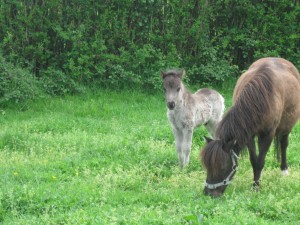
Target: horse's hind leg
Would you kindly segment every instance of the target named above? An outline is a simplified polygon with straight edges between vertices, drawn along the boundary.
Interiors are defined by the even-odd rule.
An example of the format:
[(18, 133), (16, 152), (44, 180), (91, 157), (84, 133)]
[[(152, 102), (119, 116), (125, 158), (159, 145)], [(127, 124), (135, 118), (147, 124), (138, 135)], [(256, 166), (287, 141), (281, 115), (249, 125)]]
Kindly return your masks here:
[(288, 138), (289, 134), (281, 136), (280, 142), (281, 152), (281, 170), (283, 175), (287, 175), (288, 173), (288, 169), (286, 153), (288, 144), (289, 139), (288, 141)]

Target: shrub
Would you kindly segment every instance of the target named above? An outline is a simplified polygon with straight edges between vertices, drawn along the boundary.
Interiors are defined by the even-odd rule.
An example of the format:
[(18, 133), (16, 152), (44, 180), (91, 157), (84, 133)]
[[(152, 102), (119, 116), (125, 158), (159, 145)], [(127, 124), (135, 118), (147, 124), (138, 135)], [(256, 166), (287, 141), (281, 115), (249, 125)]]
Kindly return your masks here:
[[(274, 56), (286, 58), (296, 65), (300, 64), (299, 43), (299, 24), (300, 6), (299, 1), (282, 0), (278, 1), (257, 1), (254, 5), (252, 0), (238, 1), (234, 0), (194, 1), (190, 0), (186, 1), (175, 0), (171, 1), (129, 1), (121, 0), (99, 1), (41, 1), (1, 1), (0, 18), (1, 23), (0, 36), (0, 48), (5, 58), (23, 67), (29, 66), (36, 77), (45, 78), (46, 74), (56, 73), (58, 79), (57, 83), (66, 80), (66, 76), (89, 85), (96, 83), (108, 88), (137, 86), (149, 90), (160, 89), (159, 70), (174, 67), (180, 67), (190, 71), (190, 82), (195, 83), (220, 83), (236, 71), (237, 65), (240, 72), (244, 70), (259, 57)], [(59, 88), (60, 84), (52, 84), (56, 81), (52, 77), (47, 80), (47, 90), (56, 93), (64, 93), (71, 87)], [(50, 72), (44, 72), (50, 68)]]
[(146, 44), (141, 47), (133, 45), (128, 49), (122, 48), (119, 49), (119, 53), (115, 55), (107, 55), (106, 62), (107, 60), (105, 75), (103, 78), (103, 85), (116, 88), (121, 87), (139, 87), (149, 91), (150, 90), (157, 90), (161, 88), (160, 71), (166, 68), (179, 67), (180, 63), (181, 65), (180, 59), (181, 60), (176, 50), (175, 46), (171, 45), (169, 46), (169, 50), (167, 55), (163, 54), (161, 51), (150, 44)]
[(0, 106), (3, 107), (11, 103), (16, 103), (23, 107), (28, 100), (32, 100), (42, 95), (42, 92), (40, 84), (34, 76), (27, 70), (13, 65), (13, 64), (6, 61), (0, 53)]
[(229, 78), (235, 78), (239, 71), (238, 66), (232, 65), (230, 61), (224, 59), (220, 56), (218, 56), (219, 49), (215, 47), (209, 47), (201, 52), (201, 55), (198, 56), (199, 61), (195, 62), (194, 61), (194, 65), (187, 69), (189, 79), (195, 84), (199, 84), (200, 83), (204, 85), (211, 85), (209, 84), (217, 85), (221, 85), (225, 83), (223, 82)]
[(54, 95), (58, 95), (73, 94), (82, 92), (83, 90), (82, 86), (80, 86), (79, 82), (74, 81), (71, 76), (68, 76), (63, 72), (52, 67), (50, 67), (45, 71), (41, 73), (41, 77), (40, 80), (42, 84), (44, 90), (47, 94)]

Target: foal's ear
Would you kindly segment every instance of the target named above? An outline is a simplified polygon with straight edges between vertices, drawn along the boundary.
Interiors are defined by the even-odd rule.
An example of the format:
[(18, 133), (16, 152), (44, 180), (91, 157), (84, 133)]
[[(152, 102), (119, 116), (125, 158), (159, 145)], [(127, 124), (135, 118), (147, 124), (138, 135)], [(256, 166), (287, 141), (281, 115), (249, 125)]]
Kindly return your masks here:
[(183, 79), (183, 78), (185, 75), (186, 74), (184, 69), (182, 69), (177, 72), (177, 76), (181, 79)]
[(231, 148), (232, 150), (235, 144), (236, 144), (236, 140), (232, 139), (234, 140), (232, 140), (228, 142), (223, 141), (222, 145), (222, 149), (226, 152), (230, 152)]
[(204, 138), (207, 144), (211, 142), (212, 141), (214, 140), (208, 137), (204, 136)]
[(167, 74), (165, 71), (161, 71), (160, 75), (163, 80), (166, 76)]

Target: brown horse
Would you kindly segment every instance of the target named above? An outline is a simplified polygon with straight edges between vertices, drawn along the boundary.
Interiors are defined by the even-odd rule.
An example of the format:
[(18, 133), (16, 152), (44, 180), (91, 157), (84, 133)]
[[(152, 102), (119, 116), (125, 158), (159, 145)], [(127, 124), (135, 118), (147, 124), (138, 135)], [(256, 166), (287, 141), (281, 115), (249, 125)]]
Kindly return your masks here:
[[(254, 175), (254, 187), (258, 188), (262, 169), (263, 169), (267, 152), (273, 139), (275, 139), (275, 147), (277, 151), (277, 156), (281, 161), (281, 168), (283, 174), (287, 174), (286, 150), (288, 145), (288, 137), (291, 130), (298, 120), (300, 116), (300, 78), (299, 73), (294, 65), (289, 61), (279, 58), (264, 58), (253, 63), (250, 67), (238, 80), (234, 91), (233, 100), (234, 104), (219, 124), (216, 131), (216, 140), (207, 139), (207, 143), (201, 153), (202, 162), (207, 171), (206, 183), (204, 193), (215, 197), (222, 195), (228, 185), (231, 181), (236, 172), (238, 156), (243, 149), (247, 146)], [(258, 139), (259, 155), (256, 154), (255, 135)]]

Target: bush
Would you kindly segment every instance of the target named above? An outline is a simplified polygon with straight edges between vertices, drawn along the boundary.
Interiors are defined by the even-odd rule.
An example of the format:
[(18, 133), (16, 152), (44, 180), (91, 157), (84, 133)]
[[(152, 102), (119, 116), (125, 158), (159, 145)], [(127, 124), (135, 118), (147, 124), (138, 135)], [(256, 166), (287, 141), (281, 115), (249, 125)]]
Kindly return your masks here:
[(217, 61), (209, 63), (205, 65), (201, 65), (198, 67), (195, 66), (188, 70), (189, 74), (191, 74), (190, 79), (192, 79), (195, 83), (199, 84), (200, 83), (204, 85), (211, 85), (209, 84), (218, 85), (222, 85), (229, 78), (235, 78), (238, 72), (239, 71), (237, 66), (230, 66), (228, 62), (224, 60), (219, 60), (221, 61)]
[(27, 101), (35, 99), (42, 96), (42, 90), (40, 84), (36, 78), (27, 70), (19, 67), (17, 67), (10, 63), (5, 60), (0, 53), (0, 107), (4, 107), (11, 103), (16, 103), (23, 107), (25, 106)]
[[(200, 53), (198, 57), (199, 61), (195, 61), (193, 66), (187, 68), (188, 76), (193, 84), (211, 85), (220, 85), (224, 84), (224, 81), (229, 79), (227, 78), (235, 79), (238, 74), (239, 70), (238, 66), (234, 65), (229, 61), (221, 58), (221, 56), (218, 56), (219, 49), (215, 47), (210, 47)], [(188, 60), (191, 61), (193, 60)]]
[(74, 81), (71, 76), (67, 76), (66, 74), (61, 71), (51, 67), (45, 71), (41, 73), (41, 77), (40, 80), (44, 90), (47, 94), (54, 95), (58, 95), (73, 94), (82, 92), (83, 90), (82, 86), (80, 86), (79, 82)]
[(103, 80), (103, 85), (112, 88), (127, 87), (138, 87), (142, 88), (146, 90), (157, 90), (161, 88), (161, 84), (160, 71), (166, 68), (170, 68), (177, 67), (181, 64), (181, 60), (176, 50), (175, 46), (171, 45), (169, 47), (168, 55), (164, 55), (161, 51), (150, 44), (146, 44), (141, 47), (133, 45), (128, 49), (122, 48), (119, 49), (119, 54), (113, 55), (107, 55), (106, 61), (107, 61), (104, 79)]
[[(189, 73), (191, 83), (220, 83), (236, 72), (237, 68), (242, 71), (248, 68), (257, 58), (271, 56), (283, 57), (297, 65), (300, 65), (299, 42), (299, 27), (300, 5), (299, 1), (282, 0), (278, 1), (258, 1), (254, 4), (251, 0), (238, 1), (234, 0), (195, 1), (191, 0), (183, 1), (178, 0), (168, 1), (129, 1), (121, 0), (99, 1), (6, 1), (0, 0), (0, 19), (1, 23), (0, 36), (0, 48), (5, 58), (23, 67), (31, 67), (34, 75), (43, 79), (48, 93), (54, 94), (65, 93), (74, 88), (73, 81), (82, 82), (89, 85), (97, 83), (104, 87), (114, 88), (118, 87), (141, 87), (148, 90), (155, 90), (160, 88), (159, 71), (167, 68), (178, 67), (186, 69)], [(73, 86), (61, 87), (61, 83), (69, 85)], [(52, 77), (46, 79), (47, 74)]]

